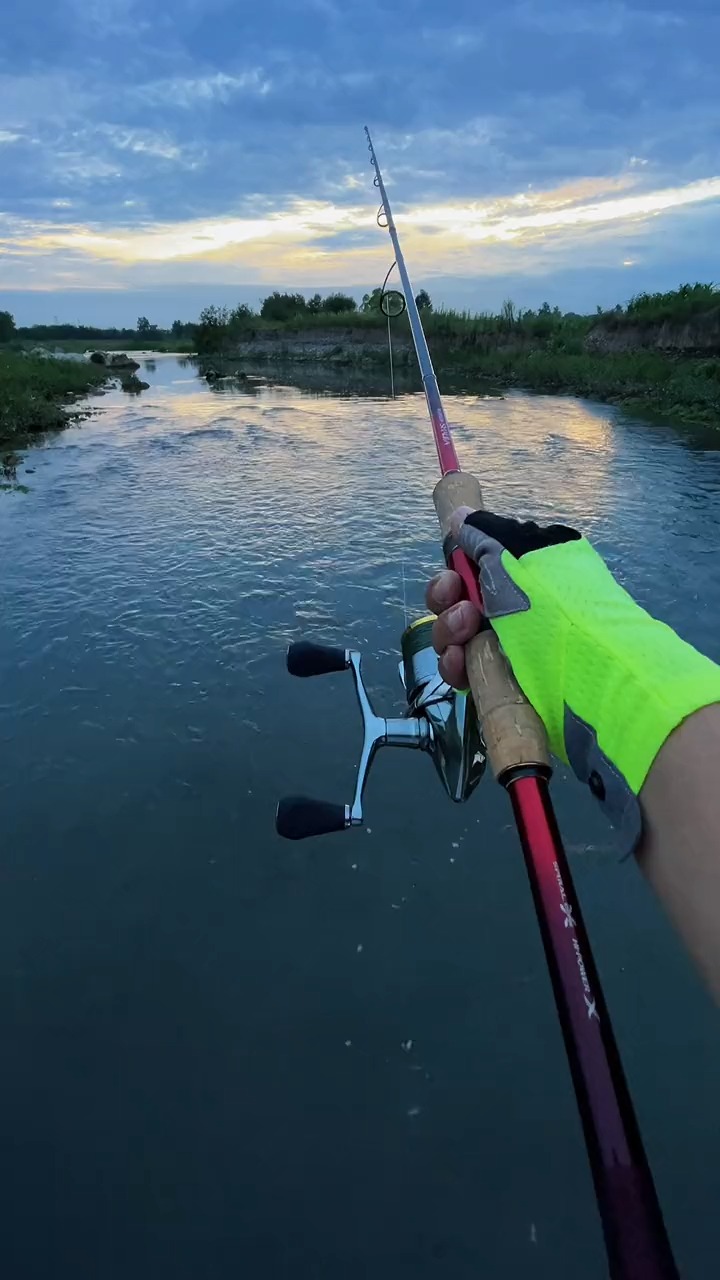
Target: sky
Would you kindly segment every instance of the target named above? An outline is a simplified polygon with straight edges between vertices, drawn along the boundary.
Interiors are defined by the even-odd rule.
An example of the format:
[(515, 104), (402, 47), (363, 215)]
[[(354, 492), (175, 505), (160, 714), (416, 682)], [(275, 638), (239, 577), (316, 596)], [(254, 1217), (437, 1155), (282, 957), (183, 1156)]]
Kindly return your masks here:
[(720, 190), (720, 7), (715, 0), (670, 1), (489, 0), (265, 0), (255, 4), (210, 0), (6, 0), (0, 54), (0, 308), (12, 310), (19, 324), (59, 321), (133, 325), (139, 313), (162, 325), (195, 317), (206, 304), (255, 303), (273, 288), (363, 293), (381, 282), (392, 259), (388, 237), (376, 225), (377, 202), (362, 127), (370, 125), (413, 282), (428, 289), (436, 305), (495, 311), (506, 297), (527, 308), (546, 300), (564, 310), (593, 311), (644, 290), (670, 289), (682, 281), (716, 279)]

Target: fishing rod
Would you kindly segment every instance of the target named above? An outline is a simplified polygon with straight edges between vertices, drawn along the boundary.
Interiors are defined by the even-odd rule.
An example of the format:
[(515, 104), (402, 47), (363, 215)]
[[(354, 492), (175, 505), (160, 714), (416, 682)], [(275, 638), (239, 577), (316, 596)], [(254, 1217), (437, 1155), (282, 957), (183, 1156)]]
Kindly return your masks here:
[[(610, 1280), (679, 1280), (677, 1271), (576, 892), (549, 794), (550, 756), (544, 725), (519, 688), (487, 619), (464, 650), (471, 697), (451, 689), (441, 678), (430, 635), (433, 619), (423, 618), (406, 629), (401, 638), (401, 673), (409, 708), (404, 718), (388, 719), (376, 715), (363, 684), (360, 653), (301, 641), (290, 645), (286, 662), (291, 675), (306, 676), (351, 669), (365, 729), (353, 804), (341, 805), (293, 796), (279, 802), (276, 823), (279, 834), (295, 839), (362, 825), (362, 798), (368, 772), (379, 746), (416, 747), (429, 753), (448, 794), (455, 800), (466, 800), (482, 777), (486, 759), (510, 799), (530, 884), (581, 1119), (609, 1263)], [(381, 200), (377, 223), (389, 231), (399, 273), (442, 475), (433, 492), (447, 564), (461, 576), (466, 596), (483, 612), (477, 570), (453, 540), (450, 517), (460, 505), (477, 510), (484, 504), (478, 479), (461, 471), (377, 157), (366, 126), (368, 147)]]

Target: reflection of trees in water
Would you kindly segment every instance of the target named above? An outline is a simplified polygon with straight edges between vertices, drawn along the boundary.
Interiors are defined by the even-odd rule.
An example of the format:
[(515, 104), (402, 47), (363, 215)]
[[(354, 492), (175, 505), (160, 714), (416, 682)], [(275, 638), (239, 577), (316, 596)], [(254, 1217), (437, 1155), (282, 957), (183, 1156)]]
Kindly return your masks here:
[(157, 369), (157, 363), (155, 359), (146, 359), (144, 362), (144, 366), (146, 371), (154, 373)]
[[(343, 367), (334, 367), (322, 362), (307, 364), (296, 362), (279, 363), (263, 362), (262, 364), (244, 366), (253, 385), (273, 385), (288, 386), (322, 395), (347, 397), (366, 396), (376, 398), (390, 396), (389, 370), (381, 368), (364, 369)], [(408, 393), (422, 390), (422, 385), (419, 373), (413, 370), (395, 370), (396, 393)], [(257, 378), (262, 379), (261, 383), (253, 381)]]
[(241, 393), (250, 396), (257, 396), (267, 380), (250, 378), (243, 374), (241, 375), (228, 375), (221, 378), (207, 380), (208, 387), (214, 394), (219, 395), (230, 393), (234, 395)]
[[(320, 395), (354, 397), (389, 398), (391, 394), (389, 368), (380, 366), (364, 368), (333, 367), (321, 362), (306, 365), (294, 362), (279, 364), (266, 362), (255, 366), (245, 365), (251, 379), (258, 375), (266, 385), (288, 386)], [(441, 390), (449, 394), (488, 395), (502, 397), (502, 393), (476, 374), (443, 372), (440, 377)], [(418, 368), (395, 368), (394, 375), (396, 395), (413, 394), (422, 391), (422, 382)]]
[[(224, 394), (257, 396), (265, 386), (284, 386), (319, 395), (346, 397), (390, 398), (390, 379), (388, 366), (359, 367), (335, 366), (322, 361), (304, 363), (294, 361), (276, 362), (266, 360), (253, 363), (244, 361), (241, 371), (236, 362), (209, 360), (191, 356), (177, 360), (181, 367), (193, 366), (212, 392), (220, 397)], [(473, 374), (443, 372), (440, 377), (441, 389), (450, 394), (499, 394), (486, 381)], [(422, 391), (422, 383), (418, 368), (399, 367), (394, 370), (396, 395), (411, 394)]]

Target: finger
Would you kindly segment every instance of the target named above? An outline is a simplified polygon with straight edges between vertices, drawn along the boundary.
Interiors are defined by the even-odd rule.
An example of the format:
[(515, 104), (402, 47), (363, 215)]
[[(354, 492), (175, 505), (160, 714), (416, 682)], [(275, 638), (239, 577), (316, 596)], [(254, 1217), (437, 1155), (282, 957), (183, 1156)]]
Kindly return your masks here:
[(456, 689), (466, 689), (468, 685), (465, 663), (465, 652), (463, 647), (459, 645), (450, 645), (439, 659), (438, 668), (441, 678)]
[(480, 625), (480, 613), (476, 606), (467, 600), (463, 600), (444, 612), (438, 617), (433, 625), (432, 633), (433, 647), (438, 654), (443, 654), (448, 647), (454, 645), (464, 645), (478, 632)]
[(429, 609), (436, 614), (440, 614), (462, 599), (463, 589), (461, 578), (456, 572), (447, 569), (438, 573), (430, 582), (426, 591), (426, 602)]
[(455, 541), (459, 541), (459, 531), (467, 516), (473, 513), (473, 508), (464, 505), (457, 508), (452, 514), (450, 520), (450, 530)]

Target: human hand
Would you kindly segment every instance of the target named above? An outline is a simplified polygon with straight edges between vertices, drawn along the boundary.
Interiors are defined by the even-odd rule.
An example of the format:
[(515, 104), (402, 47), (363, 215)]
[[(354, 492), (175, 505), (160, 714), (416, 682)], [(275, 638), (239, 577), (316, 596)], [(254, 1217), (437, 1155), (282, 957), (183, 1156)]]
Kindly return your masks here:
[[(443, 679), (456, 689), (466, 689), (468, 684), (465, 662), (465, 646), (479, 630), (482, 616), (476, 605), (464, 597), (464, 586), (459, 573), (449, 569), (444, 569), (434, 576), (429, 583), (426, 592), (426, 603), (430, 611), (437, 616), (432, 629), (433, 646), (439, 657), (438, 668)], [(465, 514), (470, 514), (470, 508), (462, 508), (453, 515), (454, 534)]]
[[(613, 823), (623, 828), (627, 844), (634, 845), (640, 830), (637, 797), (656, 754), (674, 728), (700, 707), (720, 700), (720, 669), (647, 613), (619, 585), (600, 556), (576, 530), (562, 525), (540, 526), (462, 507), (453, 515), (452, 532), (459, 546), (477, 564), (484, 609), (521, 689), (545, 725), (552, 753), (569, 763), (578, 777), (589, 784)], [(433, 579), (427, 590), (427, 604), (438, 616), (432, 632), (442, 677), (456, 687), (467, 687), (463, 647), (479, 629), (480, 614), (464, 596), (460, 577), (447, 569)]]
[[(483, 569), (488, 570), (488, 558), (498, 558), (504, 546), (517, 557), (542, 547), (580, 539), (581, 535), (567, 526), (555, 525), (542, 528), (533, 522), (521, 522), (485, 511), (474, 513), (469, 506), (457, 508), (451, 519), (451, 531), (455, 539), (480, 566), (480, 577), (487, 615), (491, 620), (496, 614), (492, 577), (483, 581)], [(426, 591), (426, 602), (429, 609), (438, 616), (433, 628), (433, 645), (439, 656), (439, 672), (449, 685), (459, 689), (467, 688), (464, 647), (480, 629), (481, 615), (476, 606), (465, 597), (462, 579), (454, 570), (444, 569), (431, 580)], [(467, 518), (471, 526), (462, 530)]]

